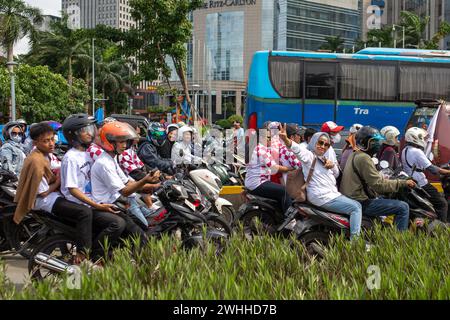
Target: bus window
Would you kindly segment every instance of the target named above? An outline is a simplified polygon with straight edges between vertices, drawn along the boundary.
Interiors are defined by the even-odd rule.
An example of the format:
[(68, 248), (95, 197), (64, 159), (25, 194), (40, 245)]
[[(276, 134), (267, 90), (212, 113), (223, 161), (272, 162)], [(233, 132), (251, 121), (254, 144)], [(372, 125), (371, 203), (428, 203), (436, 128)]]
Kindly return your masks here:
[(391, 63), (384, 62), (380, 62), (376, 65), (372, 64), (340, 62), (339, 67), (339, 99), (346, 100), (395, 101), (397, 96), (396, 87), (396, 66)]
[(306, 64), (306, 99), (320, 99), (335, 100), (335, 73), (336, 63), (320, 62), (311, 62), (307, 61)]
[(295, 59), (291, 59), (283, 57), (270, 57), (270, 75), (273, 86), (275, 90), (279, 93), (281, 97), (286, 98), (302, 98), (303, 89), (302, 80), (302, 61)]
[(450, 68), (447, 66), (438, 67), (426, 66), (416, 66), (405, 64), (400, 66), (400, 101), (414, 101), (418, 99), (428, 98), (433, 99), (446, 99), (450, 98), (450, 87), (448, 84), (448, 79), (450, 79)]

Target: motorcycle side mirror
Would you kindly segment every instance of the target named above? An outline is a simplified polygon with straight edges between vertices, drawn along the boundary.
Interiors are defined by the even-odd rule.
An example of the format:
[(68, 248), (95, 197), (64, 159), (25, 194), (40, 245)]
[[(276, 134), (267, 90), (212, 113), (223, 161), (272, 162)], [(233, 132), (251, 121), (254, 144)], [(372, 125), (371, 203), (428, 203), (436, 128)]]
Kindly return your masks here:
[(374, 164), (374, 165), (378, 165), (379, 164), (379, 160), (377, 158), (373, 157), (372, 160)]
[(386, 160), (382, 160), (380, 163), (380, 167), (383, 169), (385, 169), (389, 168), (389, 164)]

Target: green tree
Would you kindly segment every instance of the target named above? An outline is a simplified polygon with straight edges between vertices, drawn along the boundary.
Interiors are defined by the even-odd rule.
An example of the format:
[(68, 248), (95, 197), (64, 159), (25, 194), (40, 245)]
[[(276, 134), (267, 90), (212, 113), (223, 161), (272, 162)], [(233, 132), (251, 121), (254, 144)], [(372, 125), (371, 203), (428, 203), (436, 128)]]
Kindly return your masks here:
[[(180, 80), (187, 103), (193, 108), (189, 94), (186, 73), (187, 50), (186, 45), (191, 38), (192, 34), (192, 24), (189, 18), (189, 14), (195, 10), (203, 6), (203, 0), (131, 0), (130, 5), (132, 9), (131, 13), (133, 18), (138, 22), (138, 28), (131, 30), (128, 34), (125, 41), (125, 46), (129, 51), (131, 55), (136, 55), (141, 64), (139, 68), (140, 75), (142, 79), (153, 80), (158, 78), (160, 74), (168, 81), (170, 74), (170, 69), (166, 59), (167, 58), (171, 59), (174, 65), (175, 70)], [(196, 120), (197, 110), (193, 110), (194, 121)]]
[[(19, 114), (29, 122), (37, 122), (47, 120), (63, 121), (69, 115), (73, 113), (83, 112), (85, 102), (89, 101), (89, 97), (86, 85), (84, 81), (76, 78), (73, 79), (72, 90), (69, 90), (69, 86), (64, 77), (59, 74), (52, 73), (46, 66), (40, 66), (34, 67), (27, 65), (21, 65), (17, 68), (16, 75), (17, 80), (16, 87), (16, 100)], [(7, 98), (10, 90), (9, 83), (10, 76), (5, 68), (0, 68), (0, 103), (3, 108), (7, 105)]]
[(367, 39), (366, 46), (369, 47), (379, 47), (381, 43), (381, 47), (392, 47), (393, 45), (393, 38), (392, 27), (390, 26), (386, 26), (380, 29), (371, 29), (367, 34)]
[(13, 61), (14, 57), (13, 47), (16, 42), (26, 36), (34, 36), (36, 31), (34, 27), (42, 22), (42, 18), (41, 11), (38, 9), (25, 4), (23, 0), (0, 0), (0, 43), (5, 48), (7, 56), (7, 61), (9, 62)]
[(71, 87), (73, 80), (73, 67), (74, 63), (81, 59), (87, 54), (87, 47), (89, 39), (87, 39), (85, 30), (80, 29), (76, 30), (69, 27), (68, 22), (68, 16), (65, 14), (62, 19), (51, 23), (50, 28), (50, 32), (39, 32), (36, 38), (33, 42), (32, 49), (24, 59), (29, 63), (35, 65), (47, 65), (54, 71), (67, 76), (67, 81)]
[(342, 52), (344, 48), (344, 39), (343, 39), (339, 36), (335, 36), (331, 37), (327, 37), (325, 38), (326, 42), (319, 48), (323, 50), (328, 50), (332, 52)]

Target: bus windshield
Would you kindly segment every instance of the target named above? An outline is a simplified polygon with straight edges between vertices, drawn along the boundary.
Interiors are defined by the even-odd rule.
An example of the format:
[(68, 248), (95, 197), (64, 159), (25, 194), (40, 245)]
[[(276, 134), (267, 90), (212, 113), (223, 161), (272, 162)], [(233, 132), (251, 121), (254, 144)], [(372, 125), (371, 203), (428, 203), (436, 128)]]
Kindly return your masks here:
[(435, 107), (418, 107), (414, 112), (409, 122), (408, 121), (407, 129), (413, 127), (418, 127), (427, 130), (431, 120), (437, 111), (439, 109)]

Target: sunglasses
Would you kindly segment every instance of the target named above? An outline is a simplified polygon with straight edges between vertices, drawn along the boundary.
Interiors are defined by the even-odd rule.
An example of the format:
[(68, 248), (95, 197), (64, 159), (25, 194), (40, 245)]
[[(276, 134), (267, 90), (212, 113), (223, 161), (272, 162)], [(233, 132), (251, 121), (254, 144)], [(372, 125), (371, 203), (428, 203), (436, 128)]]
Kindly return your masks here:
[(20, 133), (15, 132), (11, 132), (11, 136), (15, 137), (16, 136), (23, 136), (23, 133), (19, 132)]
[(330, 143), (322, 141), (318, 141), (317, 145), (321, 146), (322, 147), (329, 148), (331, 146)]

